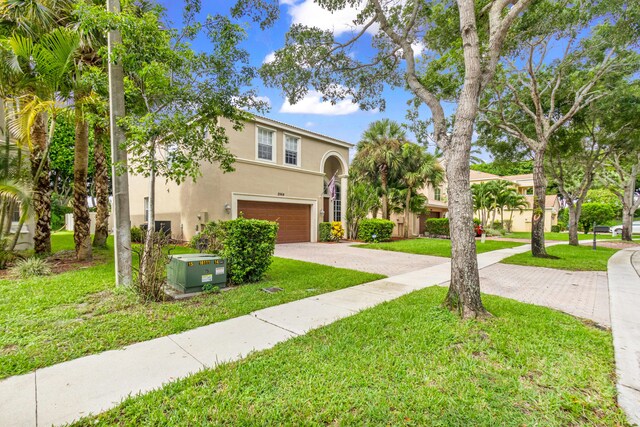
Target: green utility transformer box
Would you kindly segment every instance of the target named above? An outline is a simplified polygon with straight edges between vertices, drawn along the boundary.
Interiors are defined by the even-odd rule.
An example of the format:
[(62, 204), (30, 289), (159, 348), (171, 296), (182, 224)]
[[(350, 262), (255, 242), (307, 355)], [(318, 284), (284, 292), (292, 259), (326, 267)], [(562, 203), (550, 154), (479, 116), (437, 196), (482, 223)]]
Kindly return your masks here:
[(227, 266), (225, 260), (219, 257), (208, 254), (185, 254), (183, 255), (173, 255), (167, 267), (167, 281), (169, 285), (185, 293), (202, 291), (204, 285), (210, 284), (225, 288), (227, 277)]

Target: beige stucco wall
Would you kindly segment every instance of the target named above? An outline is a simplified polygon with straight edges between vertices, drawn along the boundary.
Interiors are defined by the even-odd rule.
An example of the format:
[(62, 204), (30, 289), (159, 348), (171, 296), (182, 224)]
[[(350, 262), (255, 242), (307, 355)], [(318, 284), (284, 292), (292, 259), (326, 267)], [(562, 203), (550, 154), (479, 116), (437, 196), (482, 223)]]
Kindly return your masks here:
[[(335, 164), (339, 166), (344, 162), (344, 170), (339, 171), (338, 176), (342, 177), (348, 170), (348, 153), (349, 147), (327, 142), (306, 133), (275, 123), (258, 123), (250, 122), (240, 131), (235, 131), (228, 125), (229, 149), (236, 156), (235, 171), (223, 174), (215, 163), (201, 162), (202, 175), (195, 183), (190, 180), (179, 185), (167, 183), (160, 177), (156, 182), (156, 220), (171, 220), (173, 238), (190, 239), (207, 221), (231, 219), (238, 214), (236, 206), (238, 200), (246, 199), (310, 204), (312, 213), (312, 239), (320, 219), (325, 164), (328, 159), (341, 158)], [(144, 199), (148, 194), (148, 179), (140, 176), (130, 176), (130, 198), (132, 226), (144, 223)], [(276, 131), (275, 142), (275, 162), (256, 159), (256, 143), (257, 125)], [(300, 167), (284, 165), (284, 134), (289, 134), (300, 138)], [(339, 179), (345, 184), (346, 179)], [(224, 208), (229, 204), (230, 210)]]
[[(531, 232), (532, 210), (530, 209), (525, 209), (521, 214), (518, 210), (513, 212), (513, 218), (512, 231), (517, 232)], [(552, 208), (548, 208), (545, 212), (545, 231), (550, 233), (552, 225), (557, 225), (558, 219)], [(510, 211), (505, 211), (504, 217), (505, 221), (509, 220)]]

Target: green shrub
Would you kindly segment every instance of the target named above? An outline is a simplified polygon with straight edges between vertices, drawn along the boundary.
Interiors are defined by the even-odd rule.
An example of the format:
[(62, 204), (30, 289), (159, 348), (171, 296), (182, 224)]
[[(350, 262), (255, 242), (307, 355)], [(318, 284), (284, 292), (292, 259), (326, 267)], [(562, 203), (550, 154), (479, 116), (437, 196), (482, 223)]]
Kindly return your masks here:
[(562, 221), (558, 221), (557, 227), (558, 226), (560, 231), (564, 231), (567, 230), (568, 224), (566, 222)]
[(585, 234), (589, 232), (594, 221), (598, 226), (608, 221), (615, 218), (615, 213), (614, 209), (611, 205), (600, 203), (586, 203), (582, 205), (582, 210), (580, 220), (580, 224), (583, 229)]
[(319, 240), (322, 242), (327, 242), (331, 240), (331, 222), (321, 222), (319, 225)]
[(278, 228), (278, 223), (262, 220), (238, 218), (223, 223), (225, 234), (221, 256), (227, 260), (228, 266), (228, 276), (231, 283), (240, 284), (250, 282), (256, 282), (262, 279), (270, 265), (275, 248), (275, 244)]
[(490, 228), (485, 230), (485, 233), (487, 237), (500, 237), (505, 235), (505, 231), (502, 229), (494, 229)]
[(481, 220), (478, 218), (473, 218), (473, 221), (474, 225), (481, 225)]
[(131, 228), (131, 239), (132, 243), (143, 243), (143, 233), (142, 229), (136, 226), (135, 226)]
[(224, 246), (225, 232), (224, 221), (212, 221), (207, 223), (201, 232), (195, 234), (190, 241), (190, 247), (207, 253), (218, 254), (222, 252)]
[(360, 221), (358, 233), (358, 239), (367, 242), (381, 242), (390, 240), (394, 228), (394, 224), (392, 221), (384, 219), (375, 219), (364, 219)]
[(552, 225), (551, 228), (551, 232), (557, 233), (561, 231), (561, 229), (560, 225)]
[(503, 224), (501, 223), (502, 222), (497, 220), (492, 223), (490, 228), (494, 229), (495, 230), (499, 230), (503, 229)]
[(204, 292), (216, 294), (220, 293), (221, 291), (220, 287), (217, 285), (212, 284), (214, 283), (207, 283), (202, 286), (202, 291)]
[(51, 274), (51, 270), (48, 264), (44, 259), (36, 257), (32, 257), (20, 260), (19, 260), (11, 270), (14, 274), (24, 279), (33, 277), (38, 276), (45, 276)]
[(425, 234), (432, 236), (443, 236), (450, 237), (449, 218), (430, 218), (425, 221)]

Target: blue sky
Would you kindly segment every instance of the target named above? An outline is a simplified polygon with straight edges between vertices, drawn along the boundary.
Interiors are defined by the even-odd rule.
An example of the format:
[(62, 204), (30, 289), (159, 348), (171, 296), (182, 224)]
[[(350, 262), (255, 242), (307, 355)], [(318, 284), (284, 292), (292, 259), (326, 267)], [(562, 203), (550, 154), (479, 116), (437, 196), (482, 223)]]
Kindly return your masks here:
[[(258, 78), (254, 84), (261, 96), (267, 96), (272, 107), (265, 116), (313, 131), (329, 135), (355, 144), (370, 122), (383, 118), (390, 118), (404, 123), (408, 102), (411, 97), (410, 93), (401, 88), (385, 90), (386, 108), (384, 112), (359, 110), (357, 105), (346, 100), (334, 106), (321, 102), (320, 94), (312, 92), (302, 101), (294, 105), (286, 103), (283, 95), (278, 89), (266, 88)], [(347, 35), (351, 29), (348, 24), (355, 16), (353, 10), (346, 10), (333, 15), (321, 9), (310, 0), (280, 0), (280, 18), (272, 27), (263, 31), (255, 24), (249, 23), (247, 40), (244, 47), (250, 52), (252, 64), (258, 66), (268, 59), (269, 55), (284, 45), (285, 33), (294, 22), (333, 30), (337, 36)], [(159, 0), (167, 9), (168, 16), (174, 27), (181, 27), (183, 2), (179, 0)], [(203, 18), (208, 14), (227, 13), (232, 1), (204, 0), (202, 4)], [(193, 45), (196, 50), (206, 50), (208, 46), (206, 39), (197, 39)], [(362, 53), (366, 54), (367, 47), (361, 47)]]

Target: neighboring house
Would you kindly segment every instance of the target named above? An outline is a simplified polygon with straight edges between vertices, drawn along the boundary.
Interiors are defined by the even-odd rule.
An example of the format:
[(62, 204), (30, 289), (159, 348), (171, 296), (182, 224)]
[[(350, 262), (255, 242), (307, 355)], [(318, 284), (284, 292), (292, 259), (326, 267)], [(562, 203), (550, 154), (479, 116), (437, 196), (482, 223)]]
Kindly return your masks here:
[[(35, 229), (35, 224), (33, 216), (30, 216), (22, 226), (15, 248), (15, 250), (29, 250), (33, 249), (33, 233)], [(20, 224), (20, 218), (21, 212), (19, 207), (16, 207), (11, 217), (11, 224), (9, 230), (8, 241), (11, 241), (17, 231)]]
[[(480, 183), (496, 180), (505, 180), (511, 182), (518, 192), (526, 197), (529, 207), (522, 211), (516, 210), (512, 212), (506, 209), (503, 216), (506, 221), (512, 218), (511, 230), (517, 232), (527, 232), (531, 231), (531, 226), (533, 210), (533, 199), (534, 189), (533, 174), (526, 174), (506, 176), (500, 176), (483, 172), (471, 170), (470, 175), (470, 180), (471, 184)], [(545, 231), (550, 233), (552, 225), (557, 225), (558, 221), (558, 214), (560, 207), (559, 200), (557, 195), (546, 195), (545, 204)], [(496, 220), (500, 220), (500, 214), (497, 212)]]
[[(206, 162), (201, 163), (202, 176), (194, 183), (190, 180), (179, 185), (164, 182), (163, 178), (156, 179), (156, 221), (169, 221), (172, 235), (175, 239), (188, 240), (209, 221), (234, 219), (239, 216), (276, 221), (280, 225), (277, 239), (279, 243), (317, 241), (318, 223), (324, 221), (341, 221), (346, 229), (344, 214), (346, 203), (348, 164), (350, 143), (260, 116), (254, 116), (253, 120), (246, 123), (241, 131), (233, 130), (230, 122), (223, 121), (229, 140), (228, 148), (235, 155), (234, 172), (223, 174), (217, 165)], [(132, 225), (145, 224), (148, 205), (148, 179), (141, 176), (130, 176), (130, 205)], [(336, 184), (336, 200), (330, 201), (326, 186), (334, 175)]]
[[(525, 196), (529, 204), (528, 208), (524, 209), (522, 213), (517, 210), (513, 211), (505, 210), (504, 215), (505, 222), (512, 217), (512, 231), (523, 232), (531, 231), (531, 227), (533, 200), (533, 175), (529, 174), (506, 176), (500, 176), (483, 172), (470, 170), (470, 183), (473, 184), (496, 180), (505, 180), (510, 181), (519, 193)], [(429, 185), (420, 191), (428, 198), (427, 208), (430, 212), (426, 215), (411, 215), (413, 235), (423, 234), (425, 230), (425, 222), (427, 218), (442, 218), (448, 216), (447, 187), (446, 182), (436, 187)], [(547, 195), (545, 206), (545, 231), (549, 232), (552, 225), (557, 225), (558, 219), (558, 212), (560, 208), (558, 197), (554, 195)], [(397, 235), (402, 235), (404, 225), (402, 214), (390, 216), (392, 220), (398, 224), (393, 233)], [(496, 220), (500, 219), (499, 211), (496, 215)]]

